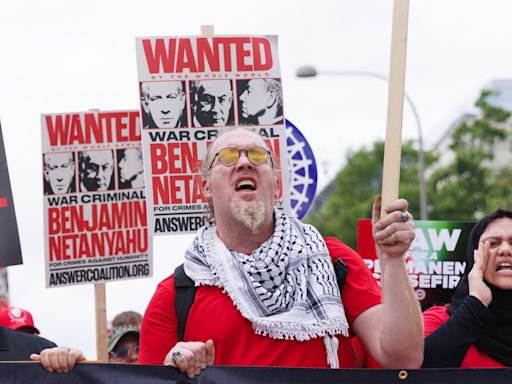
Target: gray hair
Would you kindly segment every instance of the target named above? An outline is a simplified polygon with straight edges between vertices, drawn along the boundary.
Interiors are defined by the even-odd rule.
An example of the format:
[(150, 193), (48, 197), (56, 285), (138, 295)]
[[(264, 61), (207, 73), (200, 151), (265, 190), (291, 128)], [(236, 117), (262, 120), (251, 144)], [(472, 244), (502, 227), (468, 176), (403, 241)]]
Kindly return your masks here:
[(267, 92), (274, 92), (276, 96), (277, 107), (279, 111), (282, 107), (282, 101), (281, 84), (279, 80), (273, 79), (263, 79)]

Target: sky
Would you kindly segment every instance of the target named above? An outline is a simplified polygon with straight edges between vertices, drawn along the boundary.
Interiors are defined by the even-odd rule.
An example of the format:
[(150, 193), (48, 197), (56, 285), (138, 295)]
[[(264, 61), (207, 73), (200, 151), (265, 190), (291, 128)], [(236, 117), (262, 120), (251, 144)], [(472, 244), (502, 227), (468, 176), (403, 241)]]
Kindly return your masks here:
[[(319, 188), (326, 185), (343, 165), (348, 153), (385, 137), (387, 100), (387, 82), (374, 78), (342, 75), (300, 79), (294, 75), (300, 65), (313, 65), (320, 71), (364, 71), (387, 75), (389, 70), (392, 10), (392, 0), (260, 0), (256, 2), (191, 0), (181, 2), (169, 0), (123, 1), (17, 0), (0, 4), (0, 115), (23, 254), (24, 265), (8, 267), (10, 303), (30, 310), (42, 335), (61, 345), (79, 347), (91, 360), (96, 357), (94, 299), (93, 285), (46, 289), (44, 276), (43, 204), (40, 114), (46, 113), (80, 112), (95, 108), (106, 110), (139, 109), (135, 52), (135, 37), (151, 36), (198, 35), (203, 24), (214, 24), (216, 34), (278, 35), (283, 87), (285, 116), (302, 131), (316, 154), (319, 176)], [(458, 115), (471, 109), (480, 90), (492, 79), (512, 78), (512, 51), (508, 49), (512, 32), (512, 2), (503, 0), (410, 0), (407, 64), (405, 87), (418, 112), (425, 148), (431, 149)], [(170, 275), (183, 258), (185, 250), (193, 239), (191, 235), (158, 237), (154, 239), (154, 274), (153, 278), (107, 283), (107, 319), (124, 310), (144, 311), (159, 281)], [(418, 140), (418, 126), (409, 107), (405, 105), (402, 139)]]

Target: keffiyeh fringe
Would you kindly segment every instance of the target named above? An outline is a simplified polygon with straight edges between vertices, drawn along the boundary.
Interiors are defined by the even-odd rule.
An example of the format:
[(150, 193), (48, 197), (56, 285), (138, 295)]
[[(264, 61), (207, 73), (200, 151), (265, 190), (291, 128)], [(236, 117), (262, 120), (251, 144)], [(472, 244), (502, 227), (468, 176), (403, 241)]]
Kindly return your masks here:
[(324, 240), (315, 228), (276, 211), (274, 232), (271, 238), (263, 244), (250, 255), (245, 255), (228, 250), (216, 234), (216, 227), (213, 223), (200, 229), (196, 237), (185, 254), (185, 272), (198, 285), (209, 285), (221, 287), (229, 296), (240, 313), (251, 322), (255, 333), (277, 339), (292, 339), (304, 341), (323, 336), (330, 367), (337, 366), (337, 345), (338, 339), (328, 337), (339, 334), (348, 337), (348, 326), (333, 267)]

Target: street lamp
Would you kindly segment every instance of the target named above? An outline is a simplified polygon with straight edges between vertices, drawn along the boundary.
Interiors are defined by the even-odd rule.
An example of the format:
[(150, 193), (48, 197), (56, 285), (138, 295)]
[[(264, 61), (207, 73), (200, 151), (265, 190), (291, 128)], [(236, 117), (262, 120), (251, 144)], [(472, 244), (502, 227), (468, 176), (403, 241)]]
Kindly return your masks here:
[[(427, 209), (427, 199), (425, 179), (425, 162), (423, 146), (422, 126), (419, 117), (419, 115), (415, 106), (408, 94), (404, 91), (404, 96), (412, 111), (418, 128), (418, 142), (419, 146), (418, 155), (418, 169), (419, 187), (420, 209), (420, 220), (427, 220), (428, 216)], [(382, 80), (389, 84), (389, 78), (385, 75), (376, 72), (362, 71), (336, 70), (324, 70), (318, 71), (315, 67), (308, 65), (297, 68), (296, 76), (300, 78), (311, 77), (315, 77), (319, 75), (334, 76), (366, 77), (370, 77)]]

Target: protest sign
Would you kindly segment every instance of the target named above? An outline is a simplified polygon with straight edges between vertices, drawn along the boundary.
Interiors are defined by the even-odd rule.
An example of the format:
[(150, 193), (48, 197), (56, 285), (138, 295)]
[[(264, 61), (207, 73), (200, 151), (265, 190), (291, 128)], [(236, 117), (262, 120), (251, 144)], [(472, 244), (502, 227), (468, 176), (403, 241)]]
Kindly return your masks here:
[(289, 211), (288, 190), (288, 170), (280, 68), (277, 53), (277, 36), (196, 36), (192, 37), (148, 37), (136, 39), (136, 48), (141, 105), (142, 137), (144, 150), (150, 223), (155, 235), (193, 233), (205, 223), (209, 203), (202, 192), (201, 169), (208, 147), (224, 126), (252, 125), (263, 137), (274, 154), (279, 178), (283, 187), (277, 206)]
[[(465, 265), (465, 254), (468, 237), (474, 223), (452, 221), (416, 220), (416, 236), (405, 256), (405, 262), (411, 284), (416, 293), (418, 300), (423, 304), (443, 304), (449, 302), (464, 271)], [(357, 251), (369, 268), (375, 278), (379, 281), (381, 272), (379, 261), (376, 254), (374, 241), (372, 236), (371, 219), (359, 219), (358, 224), (358, 240)]]
[(42, 115), (42, 135), (43, 163), (46, 285), (50, 287), (147, 277), (152, 276), (152, 247), (151, 234), (148, 230), (143, 171), (139, 115), (138, 111), (121, 111), (107, 112), (85, 112)]
[(0, 252), (0, 267), (23, 264), (20, 244), (17, 224), (11, 187), (2, 132), (0, 124), (0, 213), (0, 248), (3, 252)]

